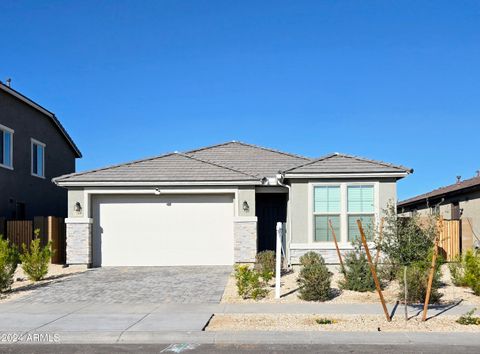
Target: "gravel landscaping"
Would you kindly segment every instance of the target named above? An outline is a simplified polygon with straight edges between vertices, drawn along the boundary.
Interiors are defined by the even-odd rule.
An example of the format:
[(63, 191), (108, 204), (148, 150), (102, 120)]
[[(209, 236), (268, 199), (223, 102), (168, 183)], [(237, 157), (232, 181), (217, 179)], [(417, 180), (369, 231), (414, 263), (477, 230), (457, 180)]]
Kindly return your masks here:
[(15, 281), (12, 285), (11, 290), (4, 293), (0, 293), (0, 303), (17, 299), (29, 294), (34, 290), (38, 288), (64, 280), (66, 277), (70, 277), (76, 274), (83, 272), (87, 270), (87, 266), (73, 266), (65, 267), (62, 265), (50, 264), (48, 273), (44, 280), (36, 282), (29, 280), (23, 271), (20, 264), (17, 268), (14, 277)]
[[(420, 315), (406, 322), (402, 316), (395, 316), (391, 322), (387, 322), (384, 316), (374, 315), (332, 315), (310, 314), (218, 314), (212, 318), (206, 330), (209, 331), (317, 331), (322, 332), (329, 331), (342, 332), (340, 331), (353, 332), (375, 332), (379, 331), (390, 332), (478, 332), (480, 335), (480, 326), (468, 325), (461, 325), (455, 322), (459, 318), (455, 316), (441, 316), (433, 318), (425, 322), (421, 322)], [(332, 324), (319, 324), (315, 321), (319, 319), (329, 319), (335, 322)]]
[[(233, 272), (230, 276), (222, 298), (222, 303), (305, 303), (307, 302), (298, 298), (298, 286), (296, 282), (300, 268), (299, 266), (294, 266), (293, 271), (281, 277), (281, 290), (282, 296), (279, 300), (274, 298), (274, 280), (271, 280), (268, 295), (264, 298), (259, 300), (247, 299), (243, 299), (237, 294), (237, 290)], [(332, 280), (332, 298), (325, 303), (337, 303), (341, 304), (356, 303), (379, 303), (378, 294), (375, 292), (367, 292), (363, 293), (346, 290), (341, 290), (338, 285), (338, 281), (344, 276), (338, 271), (338, 267), (331, 267), (331, 270), (334, 274)], [(450, 280), (450, 273), (447, 265), (442, 265), (442, 281), (443, 285), (439, 291), (444, 294), (442, 299), (442, 303), (451, 303), (461, 301), (466, 304), (480, 305), (480, 297), (473, 294), (470, 288), (455, 287)], [(383, 290), (383, 294), (387, 303), (393, 303), (398, 300), (399, 286), (396, 281), (393, 281)]]

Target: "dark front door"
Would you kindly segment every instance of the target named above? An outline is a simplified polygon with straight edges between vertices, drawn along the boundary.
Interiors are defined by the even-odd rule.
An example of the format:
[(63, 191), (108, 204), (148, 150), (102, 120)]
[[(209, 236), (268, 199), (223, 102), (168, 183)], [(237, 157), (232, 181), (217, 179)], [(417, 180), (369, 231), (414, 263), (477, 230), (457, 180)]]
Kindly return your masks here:
[(257, 250), (259, 252), (266, 250), (275, 250), (276, 246), (276, 222), (286, 222), (287, 206), (287, 194), (283, 193), (256, 193), (256, 215), (258, 219)]

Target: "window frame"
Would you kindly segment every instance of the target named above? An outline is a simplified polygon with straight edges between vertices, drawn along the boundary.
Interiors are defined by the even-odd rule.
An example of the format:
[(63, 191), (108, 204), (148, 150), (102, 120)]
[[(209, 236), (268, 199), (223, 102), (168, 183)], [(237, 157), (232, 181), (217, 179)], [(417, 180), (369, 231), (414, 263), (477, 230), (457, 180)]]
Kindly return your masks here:
[[(46, 144), (33, 138), (31, 138), (31, 145), (30, 149), (31, 159), (31, 174), (32, 176), (40, 178), (45, 179), (45, 156)], [(42, 175), (41, 175), (34, 173), (34, 165), (33, 146), (36, 145), (43, 147), (42, 160)], [(37, 167), (38, 169), (38, 164)]]
[[(316, 225), (315, 216), (339, 216), (339, 221), (340, 231), (341, 233), (341, 225), (342, 221), (341, 217), (342, 209), (342, 193), (341, 184), (337, 183), (338, 184), (318, 185), (312, 186), (312, 193), (313, 195), (312, 200), (313, 206), (312, 204), (313, 213), (312, 217), (313, 227), (313, 236), (311, 240), (314, 244), (330, 243), (335, 241), (317, 241), (315, 233), (316, 233)], [(338, 187), (340, 196), (340, 207), (339, 211), (335, 212), (315, 212), (315, 189), (318, 187)], [(328, 221), (327, 223), (327, 228), (329, 229)]]
[[(327, 215), (328, 213), (314, 213), (314, 188), (320, 186), (340, 186), (340, 235), (336, 235), (338, 244), (340, 248), (352, 248), (351, 242), (348, 239), (348, 191), (347, 186), (370, 185), (374, 187), (374, 210), (373, 214), (374, 218), (374, 223), (379, 220), (380, 210), (379, 181), (334, 181), (332, 182), (308, 182), (308, 238), (306, 246), (313, 249), (335, 249), (334, 241), (315, 241), (315, 214)], [(331, 213), (333, 215), (338, 215), (338, 213)], [(354, 214), (361, 215), (358, 213), (351, 213)]]
[[(10, 134), (11, 138), (10, 143), (10, 159), (11, 165), (7, 165), (3, 163), (0, 163), (0, 167), (11, 170), (15, 169), (14, 168), (13, 163), (13, 159), (14, 139), (14, 130), (8, 127), (1, 124), (0, 125), (0, 130), (1, 130)], [(5, 152), (5, 144), (4, 140), (2, 140), (3, 148), (4, 154)]]
[[(378, 220), (378, 216), (376, 212), (377, 208), (376, 197), (376, 189), (374, 184), (370, 183), (354, 183), (356, 184), (347, 183), (346, 188), (347, 189), (345, 202), (347, 203), (347, 208), (346, 206), (347, 211), (346, 215), (347, 221), (347, 242), (352, 242), (349, 238), (349, 218), (352, 216), (357, 216), (361, 217), (370, 216), (373, 218), (373, 222), (374, 228), (376, 224), (376, 220)], [(352, 187), (350, 186), (366, 186), (373, 187), (373, 194), (374, 192), (373, 198), (374, 202), (373, 211), (371, 212), (352, 212), (348, 210), (348, 187)]]

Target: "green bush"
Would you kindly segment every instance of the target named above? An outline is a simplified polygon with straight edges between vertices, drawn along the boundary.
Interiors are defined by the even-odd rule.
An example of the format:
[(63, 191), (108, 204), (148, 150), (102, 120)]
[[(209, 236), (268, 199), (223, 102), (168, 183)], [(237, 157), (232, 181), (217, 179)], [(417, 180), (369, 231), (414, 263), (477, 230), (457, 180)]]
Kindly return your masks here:
[(475, 308), (470, 311), (466, 313), (456, 320), (457, 323), (464, 325), (480, 325), (480, 317), (475, 317), (474, 314), (476, 310), (476, 308)]
[(345, 257), (345, 278), (339, 282), (340, 289), (343, 289), (361, 292), (374, 291), (376, 288), (374, 280), (365, 252), (359, 251), (353, 251), (347, 253)]
[(14, 274), (16, 270), (19, 261), (18, 257), (18, 253), (15, 247), (13, 247), (10, 245), (8, 240), (3, 240), (0, 234), (0, 292), (3, 292), (9, 290), (14, 280)]
[(480, 295), (480, 255), (475, 254), (472, 250), (468, 250), (463, 257), (460, 258), (457, 262), (449, 264), (452, 281), (455, 286), (470, 287), (476, 295)]
[(260, 273), (246, 265), (237, 265), (235, 268), (235, 274), (237, 290), (239, 295), (244, 299), (252, 298), (256, 300), (265, 297), (268, 293), (268, 289), (265, 288), (266, 285), (264, 280), (261, 277)]
[(260, 252), (256, 255), (255, 270), (259, 272), (261, 277), (267, 282), (271, 280), (275, 274), (276, 259), (275, 252), (270, 250)]
[(37, 281), (43, 279), (48, 272), (48, 268), (53, 252), (51, 248), (51, 241), (45, 247), (41, 247), (40, 242), (40, 238), (38, 238), (38, 230), (34, 230), (37, 237), (31, 242), (30, 247), (31, 248), (27, 248), (25, 244), (22, 245), (23, 253), (19, 256), (22, 263), (22, 269), (27, 275), (30, 280)]
[[(413, 263), (407, 267), (407, 301), (410, 303), (423, 303), (425, 300), (431, 264), (426, 261), (424, 262), (417, 262)], [(440, 286), (440, 280), (441, 274), (440, 269), (441, 261), (439, 261), (436, 267), (432, 283), (430, 299), (430, 303), (438, 303), (443, 295), (438, 290)], [(405, 299), (404, 280), (404, 272), (402, 268), (398, 277), (400, 284), (400, 298)]]
[(466, 252), (464, 259), (464, 280), (467, 285), (473, 290), (474, 294), (480, 296), (480, 255), (476, 254), (471, 250)]
[(300, 293), (299, 297), (304, 300), (309, 301), (323, 301), (328, 300), (331, 296), (331, 279), (332, 275), (329, 271), (322, 257), (313, 252), (309, 252), (300, 258), (300, 261), (303, 266), (298, 277), (297, 282), (300, 288), (299, 293)]
[(300, 264), (305, 267), (313, 264), (319, 264), (323, 263), (324, 265), (324, 261), (323, 259), (318, 253), (311, 251), (300, 257)]

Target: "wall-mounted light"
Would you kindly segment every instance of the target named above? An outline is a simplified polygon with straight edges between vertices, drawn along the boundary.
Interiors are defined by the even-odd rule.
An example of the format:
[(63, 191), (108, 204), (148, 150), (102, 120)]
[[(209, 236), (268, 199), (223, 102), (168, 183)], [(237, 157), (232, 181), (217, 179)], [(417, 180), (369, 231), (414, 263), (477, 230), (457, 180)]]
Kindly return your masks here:
[(74, 205), (74, 211), (76, 214), (80, 214), (82, 210), (82, 206), (81, 206), (80, 202), (77, 201)]
[(160, 195), (161, 193), (160, 189), (159, 188), (155, 188), (154, 193), (156, 195)]
[(249, 205), (247, 201), (244, 201), (242, 205), (243, 210), (246, 212), (248, 212), (250, 208), (249, 209)]

